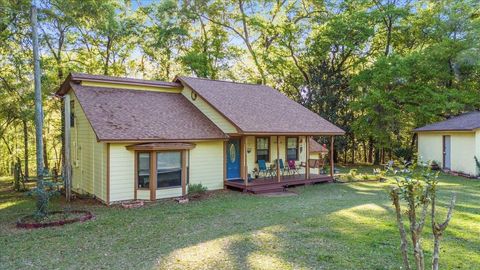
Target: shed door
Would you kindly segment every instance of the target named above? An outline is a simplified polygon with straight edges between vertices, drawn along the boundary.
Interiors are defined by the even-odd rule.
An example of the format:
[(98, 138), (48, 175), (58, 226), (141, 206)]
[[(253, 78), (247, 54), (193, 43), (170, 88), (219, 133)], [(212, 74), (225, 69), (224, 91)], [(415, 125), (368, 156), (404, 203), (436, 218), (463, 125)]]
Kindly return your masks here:
[(447, 135), (445, 136), (443, 136), (443, 160), (443, 165), (444, 169), (451, 169), (451, 136)]

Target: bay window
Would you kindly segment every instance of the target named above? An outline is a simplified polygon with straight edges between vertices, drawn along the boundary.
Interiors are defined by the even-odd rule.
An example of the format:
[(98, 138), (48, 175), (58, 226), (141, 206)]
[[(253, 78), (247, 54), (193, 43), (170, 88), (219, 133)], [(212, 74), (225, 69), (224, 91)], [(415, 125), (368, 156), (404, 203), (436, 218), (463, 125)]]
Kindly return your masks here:
[(138, 170), (137, 169), (138, 188), (149, 188), (150, 184), (150, 153), (138, 153), (138, 162), (137, 166)]
[(156, 167), (157, 173), (157, 188), (176, 187), (181, 187), (182, 169), (182, 160), (180, 150), (175, 152), (157, 152), (157, 169)]

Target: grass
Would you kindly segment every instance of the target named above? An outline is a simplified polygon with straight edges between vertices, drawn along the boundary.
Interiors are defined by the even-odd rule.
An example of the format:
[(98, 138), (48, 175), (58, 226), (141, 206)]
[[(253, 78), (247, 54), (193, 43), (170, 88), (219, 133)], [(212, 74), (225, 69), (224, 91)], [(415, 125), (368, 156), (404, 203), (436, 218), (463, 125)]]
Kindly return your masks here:
[[(169, 201), (158, 202), (139, 209), (124, 209), (93, 204), (73, 203), (72, 208), (90, 210), (96, 214), (96, 221), (73, 224), (64, 227), (33, 230), (17, 230), (13, 223), (20, 217), (31, 213), (34, 207), (32, 200), (9, 190), (7, 179), (0, 179), (0, 269), (47, 268), (89, 269), (94, 268), (124, 269), (128, 268), (147, 269), (398, 269), (402, 268), (399, 247), (399, 239), (393, 210), (386, 191), (391, 182), (360, 182), (345, 184), (327, 184), (295, 188), (299, 196), (289, 197), (265, 197), (232, 192), (220, 192), (205, 200), (192, 202), (182, 205)], [(441, 255), (441, 269), (477, 269), (480, 263), (480, 181), (441, 175), (440, 210), (444, 216), (451, 190), (457, 192), (457, 204), (453, 219), (444, 236)], [(430, 228), (426, 226), (424, 231), (427, 262), (431, 259), (431, 249), (432, 245)], [(55, 199), (51, 206), (60, 210), (64, 204), (61, 199)], [(364, 173), (372, 171), (371, 167), (361, 167), (358, 171)], [(351, 168), (340, 168), (345, 173)]]

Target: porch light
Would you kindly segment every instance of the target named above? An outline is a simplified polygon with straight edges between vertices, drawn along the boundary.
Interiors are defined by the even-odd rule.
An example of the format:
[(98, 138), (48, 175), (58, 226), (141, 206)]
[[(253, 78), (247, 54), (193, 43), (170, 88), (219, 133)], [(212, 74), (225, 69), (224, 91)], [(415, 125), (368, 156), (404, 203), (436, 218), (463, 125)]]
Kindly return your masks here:
[(250, 154), (252, 150), (251, 148), (247, 148), (247, 153)]

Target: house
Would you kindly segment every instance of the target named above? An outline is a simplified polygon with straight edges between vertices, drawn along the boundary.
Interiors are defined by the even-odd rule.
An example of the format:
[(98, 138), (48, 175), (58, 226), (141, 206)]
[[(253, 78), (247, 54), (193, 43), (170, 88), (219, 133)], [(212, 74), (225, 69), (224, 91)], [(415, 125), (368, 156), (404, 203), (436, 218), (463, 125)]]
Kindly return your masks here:
[[(332, 180), (332, 175), (319, 175), (315, 168), (310, 168), (309, 157), (319, 157), (314, 153), (310, 156), (311, 136), (330, 136), (332, 150), (334, 135), (344, 135), (344, 131), (268, 86), (178, 76), (173, 82), (154, 81), (75, 73), (71, 73), (56, 94), (63, 99), (65, 119), (64, 127), (66, 186), (75, 192), (90, 194), (107, 204), (128, 200), (153, 200), (181, 196), (188, 193), (188, 184), (200, 183), (212, 191), (228, 187), (250, 192), (279, 188), (288, 185), (312, 183)], [(293, 175), (280, 170), (280, 161), (294, 160), (296, 170)], [(258, 160), (265, 161), (270, 168), (256, 179), (254, 173)], [(258, 187), (268, 182), (269, 186)]]
[(473, 111), (449, 119), (444, 121), (435, 123), (418, 128), (414, 130), (418, 135), (418, 154), (420, 162), (436, 161), (442, 169), (473, 175), (478, 175), (480, 171), (477, 167), (474, 157), (480, 158), (480, 111)]

